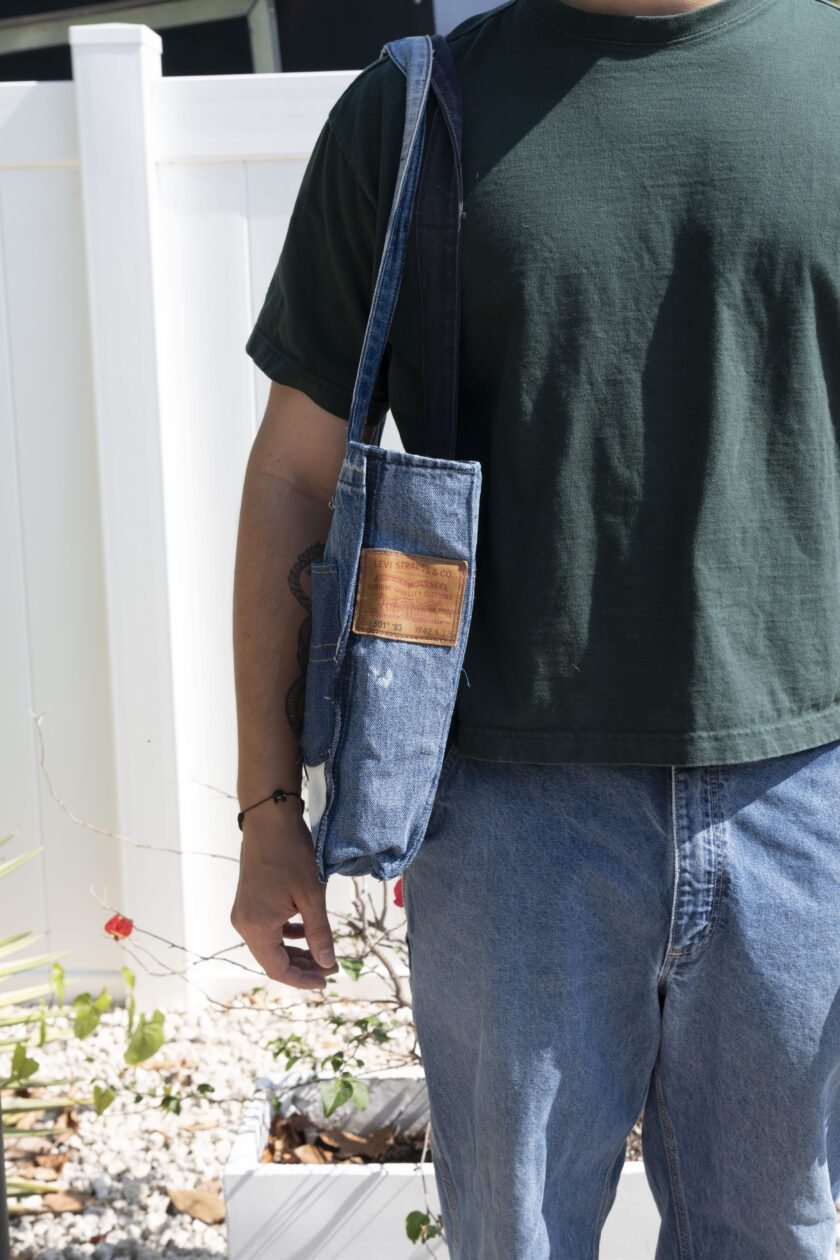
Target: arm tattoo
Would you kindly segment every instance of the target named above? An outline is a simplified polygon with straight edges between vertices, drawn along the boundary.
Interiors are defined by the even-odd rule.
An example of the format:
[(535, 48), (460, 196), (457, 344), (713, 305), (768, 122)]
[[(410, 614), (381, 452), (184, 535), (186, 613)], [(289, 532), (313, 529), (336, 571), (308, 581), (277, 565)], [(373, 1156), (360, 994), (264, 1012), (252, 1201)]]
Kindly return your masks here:
[(304, 590), (301, 584), (301, 575), (308, 570), (312, 562), (321, 561), (324, 553), (324, 545), (317, 541), (300, 554), (288, 574), (288, 583), (295, 597), (304, 610), (306, 615), (299, 628), (298, 636), (297, 657), (300, 675), (293, 683), (286, 695), (285, 708), (287, 719), (295, 735), (299, 739), (302, 732), (305, 691), (305, 678), (309, 646), (311, 635), (312, 605), (311, 598)]

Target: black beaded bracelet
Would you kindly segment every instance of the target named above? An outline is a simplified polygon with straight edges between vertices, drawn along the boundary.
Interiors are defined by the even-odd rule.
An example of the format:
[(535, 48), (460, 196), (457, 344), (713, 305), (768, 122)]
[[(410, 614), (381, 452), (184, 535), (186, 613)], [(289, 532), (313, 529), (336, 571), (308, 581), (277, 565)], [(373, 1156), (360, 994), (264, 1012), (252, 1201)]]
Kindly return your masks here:
[(302, 813), (305, 807), (302, 794), (278, 788), (269, 796), (240, 811), (237, 817), (240, 831), (243, 831), (243, 821), (245, 813), (254, 808), (270, 800), (277, 802), (283, 800), (284, 802), (289, 795), (300, 797)]

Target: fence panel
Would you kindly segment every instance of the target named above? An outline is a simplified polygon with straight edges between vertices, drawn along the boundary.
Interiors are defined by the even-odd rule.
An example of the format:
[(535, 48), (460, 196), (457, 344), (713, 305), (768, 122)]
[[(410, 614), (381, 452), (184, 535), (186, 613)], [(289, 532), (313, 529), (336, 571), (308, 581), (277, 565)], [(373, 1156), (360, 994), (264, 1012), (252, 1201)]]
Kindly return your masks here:
[[(108, 23), (70, 27), (73, 83), (0, 84), (0, 578), (7, 595), (1, 641), (4, 714), (0, 832), (19, 830), (2, 857), (42, 844), (45, 852), (0, 889), (6, 931), (32, 927), (48, 933), (44, 947), (69, 949), (70, 994), (104, 979), (119, 994), (122, 953), (102, 932), (104, 917), (88, 887), (136, 922), (137, 937), (169, 978), (150, 978), (136, 962), (140, 1002), (203, 1002), (205, 993), (223, 997), (260, 981), (218, 959), (190, 970), (190, 962), (240, 942), (228, 923), (240, 836), (235, 822), (236, 738), (231, 631), (235, 537), (245, 465), (270, 385), (243, 350), (277, 259), (308, 156), (329, 109), (357, 72), (162, 78), (159, 36), (144, 26)], [(80, 818), (139, 843), (111, 839), (74, 822), (51, 795), (39, 765), (37, 733), (29, 710), (48, 710), (43, 729), (54, 790)], [(347, 909), (353, 885), (333, 880), (327, 892), (330, 909)], [(178, 944), (176, 952), (139, 936), (144, 928)], [(390, 417), (383, 440), (400, 446)], [(244, 946), (232, 956), (255, 967)]]

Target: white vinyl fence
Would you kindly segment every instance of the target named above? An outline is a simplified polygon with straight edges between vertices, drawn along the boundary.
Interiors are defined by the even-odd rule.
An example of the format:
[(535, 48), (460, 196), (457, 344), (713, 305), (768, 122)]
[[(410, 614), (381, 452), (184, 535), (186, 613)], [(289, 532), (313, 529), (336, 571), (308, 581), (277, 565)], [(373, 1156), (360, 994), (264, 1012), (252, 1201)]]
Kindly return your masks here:
[[(0, 884), (0, 937), (29, 928), (46, 934), (37, 951), (65, 949), (68, 995), (106, 983), (119, 996), (123, 961), (137, 973), (139, 1003), (202, 1003), (206, 993), (223, 998), (262, 981), (219, 958), (192, 967), (193, 960), (233, 948), (228, 957), (257, 966), (228, 921), (238, 867), (203, 853), (238, 855), (231, 607), (236, 528), (245, 463), (270, 385), (243, 350), (277, 258), (307, 157), (330, 107), (359, 71), (162, 78), (160, 37), (145, 26), (115, 23), (71, 26), (73, 81), (0, 84), (0, 573), (4, 610), (0, 630), (0, 834), (17, 833), (0, 851), (0, 862), (39, 845), (43, 852)], [(102, 931), (108, 916), (100, 900), (182, 949), (134, 934), (129, 958)], [(350, 880), (330, 880), (328, 908), (345, 908)], [(384, 442), (400, 445), (390, 416)], [(377, 899), (393, 889), (370, 880)]]

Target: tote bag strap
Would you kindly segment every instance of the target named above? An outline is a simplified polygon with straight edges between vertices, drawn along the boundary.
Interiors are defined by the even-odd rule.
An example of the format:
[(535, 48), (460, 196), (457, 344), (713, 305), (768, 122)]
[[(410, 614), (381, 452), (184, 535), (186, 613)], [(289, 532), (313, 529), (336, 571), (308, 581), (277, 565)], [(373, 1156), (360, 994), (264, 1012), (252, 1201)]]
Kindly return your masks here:
[(442, 34), (433, 36), (434, 57), (432, 83), (437, 106), (428, 127), (423, 165), (417, 197), (416, 234), (419, 272), (425, 438), (425, 454), (438, 458), (454, 458), (457, 427), (461, 273), (461, 224), (464, 212), (461, 151), (463, 119), (460, 80), (450, 49)]
[(390, 328), (404, 266), (408, 233), (420, 171), (425, 127), (425, 110), (432, 77), (433, 55), (432, 37), (425, 35), (405, 38), (385, 44), (381, 56), (388, 54), (406, 76), (406, 113), (401, 152), (394, 195), (385, 236), (382, 254), (356, 376), (347, 430), (347, 443), (359, 441)]

